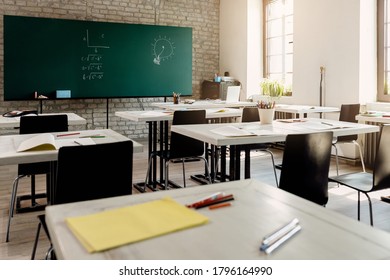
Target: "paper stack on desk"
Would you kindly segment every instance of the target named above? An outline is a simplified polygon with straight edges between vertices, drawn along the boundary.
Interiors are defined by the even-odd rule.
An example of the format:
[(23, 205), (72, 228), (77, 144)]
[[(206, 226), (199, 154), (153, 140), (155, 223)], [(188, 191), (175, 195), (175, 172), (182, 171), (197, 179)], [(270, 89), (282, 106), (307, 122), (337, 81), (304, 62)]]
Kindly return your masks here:
[(130, 206), (79, 217), (67, 218), (66, 223), (79, 240), (90, 253), (95, 252), (102, 251), (124, 245), (181, 230), (204, 224), (208, 222), (208, 218), (205, 216), (176, 202), (170, 198), (163, 199)]

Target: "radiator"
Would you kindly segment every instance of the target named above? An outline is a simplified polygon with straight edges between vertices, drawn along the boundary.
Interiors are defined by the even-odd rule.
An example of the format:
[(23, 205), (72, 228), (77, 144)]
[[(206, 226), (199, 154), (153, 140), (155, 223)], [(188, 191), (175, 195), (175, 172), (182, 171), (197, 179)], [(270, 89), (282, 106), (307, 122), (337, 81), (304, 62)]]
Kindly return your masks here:
[(294, 118), (293, 114), (291, 113), (281, 112), (275, 111), (275, 119), (289, 119)]
[[(364, 139), (364, 144), (363, 142), (364, 148), (364, 158), (366, 166), (370, 167), (374, 167), (373, 166), (375, 160), (377, 145), (378, 140), (379, 136), (379, 133), (366, 133)], [(380, 125), (379, 123), (367, 122), (367, 124), (376, 125)]]

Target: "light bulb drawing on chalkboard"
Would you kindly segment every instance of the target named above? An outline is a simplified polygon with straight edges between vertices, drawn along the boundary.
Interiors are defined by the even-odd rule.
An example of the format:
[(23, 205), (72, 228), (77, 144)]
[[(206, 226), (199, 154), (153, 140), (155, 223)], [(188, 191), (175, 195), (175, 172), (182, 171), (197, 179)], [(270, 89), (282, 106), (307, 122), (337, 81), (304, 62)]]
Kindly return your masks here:
[(164, 37), (159, 36), (159, 38), (154, 39), (154, 43), (152, 45), (152, 50), (154, 58), (153, 61), (156, 65), (160, 65), (161, 62), (167, 60), (173, 56), (174, 54), (174, 48), (175, 50), (174, 44), (171, 40)]

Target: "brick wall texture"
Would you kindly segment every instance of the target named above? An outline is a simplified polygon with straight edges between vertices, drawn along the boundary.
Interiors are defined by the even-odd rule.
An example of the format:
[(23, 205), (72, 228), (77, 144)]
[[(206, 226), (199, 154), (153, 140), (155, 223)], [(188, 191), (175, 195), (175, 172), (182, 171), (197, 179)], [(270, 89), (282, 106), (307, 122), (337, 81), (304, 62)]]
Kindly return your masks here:
[[(0, 0), (0, 9), (1, 15), (14, 15), (95, 21), (161, 25), (191, 27), (193, 31), (193, 63), (192, 86), (194, 98), (199, 98), (201, 81), (212, 78), (219, 68), (219, 8), (220, 0), (94, 0), (75, 1), (67, 0)], [(163, 98), (124, 98), (120, 99), (98, 99), (72, 100), (48, 100), (42, 102), (43, 113), (56, 112), (74, 112), (87, 120), (87, 129), (99, 129), (106, 128), (108, 115), (108, 127), (122, 134), (134, 139), (139, 138), (147, 138), (148, 130), (146, 123), (137, 123), (116, 117), (115, 111), (152, 109), (150, 102), (162, 102)], [(4, 77), (3, 56), (4, 52), (3, 39), (3, 16), (0, 20), (0, 112), (5, 112), (10, 110), (39, 109), (38, 101), (4, 101)], [(1, 129), (0, 134), (6, 134), (15, 133), (15, 129)]]

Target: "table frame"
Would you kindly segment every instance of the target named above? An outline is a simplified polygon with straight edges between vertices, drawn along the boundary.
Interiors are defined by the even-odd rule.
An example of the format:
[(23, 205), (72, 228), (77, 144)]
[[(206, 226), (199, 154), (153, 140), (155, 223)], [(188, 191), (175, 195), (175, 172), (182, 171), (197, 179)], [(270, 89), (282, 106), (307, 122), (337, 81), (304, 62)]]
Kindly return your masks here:
[[(168, 150), (169, 127), (169, 123), (173, 118), (173, 111), (155, 110), (149, 111), (120, 111), (115, 113), (116, 116), (133, 121), (140, 122), (146, 122), (148, 125), (148, 159), (152, 160), (149, 176), (146, 180), (147, 182), (142, 182), (134, 183), (133, 186), (140, 192), (145, 192), (147, 188), (153, 191), (165, 189), (165, 161), (161, 156), (159, 162), (159, 170), (157, 167), (157, 157), (154, 152), (158, 150), (163, 151)], [(225, 118), (234, 118), (241, 117), (242, 113), (242, 110), (229, 108), (210, 108), (206, 110), (206, 118), (212, 123), (219, 123)], [(206, 159), (211, 161), (210, 168), (211, 176), (215, 178), (216, 176), (215, 172), (214, 154), (218, 152), (213, 145), (209, 150), (209, 145), (205, 142)], [(202, 184), (208, 184), (205, 174), (191, 175), (192, 179)], [(181, 187), (169, 179), (170, 187), (179, 188)], [(159, 175), (157, 178), (157, 170), (159, 171)]]
[[(256, 143), (262, 143), (283, 142), (288, 134), (309, 133), (314, 133), (321, 130), (318, 130), (305, 128), (304, 125), (311, 123), (317, 124), (324, 123), (332, 125), (336, 128), (327, 130), (333, 131), (334, 137), (339, 136), (378, 132), (379, 128), (377, 126), (323, 119), (310, 118), (306, 119), (298, 119), (290, 123), (286, 123), (282, 121), (275, 121), (270, 125), (262, 125), (259, 123), (241, 123), (219, 124), (187, 125), (179, 125), (171, 127), (171, 131), (185, 135), (218, 147), (225, 147), (229, 146), (233, 155), (230, 159), (230, 169), (229, 180), (236, 180), (240, 179), (240, 172), (237, 162), (239, 158), (235, 151), (235, 146)], [(211, 130), (228, 125), (243, 128), (253, 127), (271, 132), (273, 134), (253, 136), (228, 137), (212, 132)], [(226, 174), (225, 166), (221, 166), (221, 173), (225, 173), (221, 178), (226, 178)], [(221, 150), (221, 160), (226, 157), (225, 150)]]

